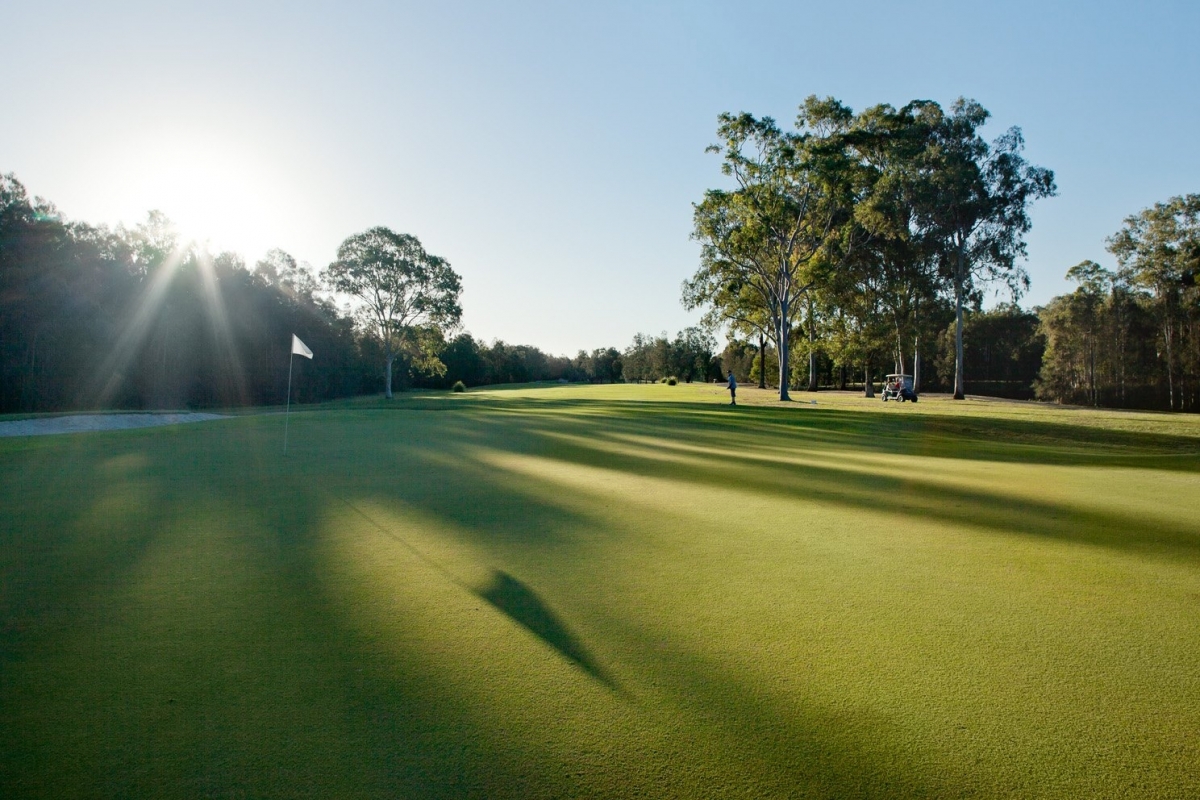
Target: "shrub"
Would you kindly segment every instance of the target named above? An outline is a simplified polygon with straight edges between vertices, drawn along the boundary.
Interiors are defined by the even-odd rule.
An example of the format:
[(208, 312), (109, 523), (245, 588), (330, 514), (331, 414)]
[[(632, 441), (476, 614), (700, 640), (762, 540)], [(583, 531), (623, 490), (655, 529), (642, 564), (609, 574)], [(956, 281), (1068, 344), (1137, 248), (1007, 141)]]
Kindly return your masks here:
[(460, 380), (459, 380), (454, 383), (452, 387), (452, 391), (458, 393), (465, 392), (466, 388), (465, 384)]
[(672, 376), (668, 378), (667, 377), (666, 381), (668, 385), (673, 386), (677, 385), (677, 377)]

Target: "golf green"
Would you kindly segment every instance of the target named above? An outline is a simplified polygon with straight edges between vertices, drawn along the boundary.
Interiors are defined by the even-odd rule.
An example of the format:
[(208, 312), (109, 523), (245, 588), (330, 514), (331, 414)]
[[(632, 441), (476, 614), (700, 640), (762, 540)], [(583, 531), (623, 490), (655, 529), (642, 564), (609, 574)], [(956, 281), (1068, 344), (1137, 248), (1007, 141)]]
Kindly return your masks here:
[(336, 403), (291, 414), (288, 456), (281, 455), (284, 415), (260, 414), (179, 426), (87, 434), (0, 439), (0, 797), (1189, 797), (1200, 793), (1200, 418), (932, 398), (902, 405), (832, 393), (781, 404), (747, 388), (734, 409), (715, 385), (513, 388)]

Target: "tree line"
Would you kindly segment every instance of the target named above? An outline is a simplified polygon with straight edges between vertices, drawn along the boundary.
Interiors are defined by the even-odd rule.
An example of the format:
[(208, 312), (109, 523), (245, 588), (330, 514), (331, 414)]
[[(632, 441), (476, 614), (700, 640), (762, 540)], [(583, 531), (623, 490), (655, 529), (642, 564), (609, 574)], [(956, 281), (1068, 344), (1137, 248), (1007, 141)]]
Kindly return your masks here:
[(1117, 270), (1107, 270), (1092, 260), (1083, 261), (1067, 271), (1067, 277), (1078, 285), (1074, 292), (1054, 298), (1041, 312), (1041, 329), (1046, 341), (1045, 357), (1036, 386), (1038, 397), (1063, 402), (1108, 406), (1200, 411), (1200, 290), (1196, 287), (1200, 268), (1200, 195), (1191, 194), (1168, 199), (1127, 218), (1122, 228), (1107, 240), (1108, 249), (1116, 258)]
[[(719, 369), (713, 338), (699, 328), (690, 328), (674, 337), (638, 335), (626, 349), (607, 347), (569, 357), (547, 354), (535, 346), (482, 341), (459, 329), (461, 280), (445, 260), (426, 252), (417, 238), (378, 227), (346, 238), (329, 267), (319, 271), (277, 248), (250, 267), (235, 253), (210, 254), (205, 248), (182, 240), (164, 215), (152, 211), (141, 225), (108, 228), (65, 219), (49, 201), (30, 196), (15, 175), (0, 175), (0, 413), (114, 408), (147, 409), (281, 404), (285, 398), (291, 335), (296, 333), (318, 356), (295, 364), (294, 400), (312, 402), (408, 387), (447, 388), (459, 380), (469, 386), (538, 381), (643, 381), (675, 376), (684, 381), (712, 379)], [(331, 293), (336, 291), (359, 299), (353, 307), (338, 308)]]
[[(1116, 270), (1085, 260), (1066, 273), (1079, 288), (1030, 311), (1010, 302), (984, 311), (982, 290), (989, 280), (1005, 280), (1017, 296), (1028, 279), (1016, 264), (1024, 204), (1010, 201), (1007, 233), (991, 232), (1005, 247), (970, 256), (973, 266), (959, 273), (958, 243), (947, 254), (901, 205), (929, 190), (901, 184), (929, 178), (880, 174), (866, 177), (849, 197), (859, 205), (825, 216), (825, 233), (843, 226), (835, 241), (788, 275), (774, 274), (783, 287), (764, 296), (788, 300), (788, 312), (761, 303), (768, 270), (753, 271), (776, 244), (753, 241), (769, 229), (754, 216), (774, 207), (811, 208), (835, 196), (829, 177), (802, 202), (782, 201), (760, 186), (709, 195), (696, 207), (697, 235), (704, 244), (702, 267), (684, 287), (685, 306), (706, 308), (704, 324), (669, 335), (637, 334), (626, 348), (607, 347), (560, 357), (531, 346), (482, 341), (459, 329), (461, 280), (444, 260), (425, 252), (416, 238), (378, 227), (346, 239), (335, 262), (320, 272), (277, 249), (249, 268), (236, 253), (216, 254), (181, 240), (163, 215), (153, 211), (141, 225), (111, 229), (65, 220), (48, 201), (30, 197), (13, 175), (0, 176), (0, 412), (100, 408), (170, 408), (276, 404), (284, 397), (290, 336), (296, 332), (320, 357), (298, 363), (295, 400), (306, 402), (391, 390), (391, 385), (437, 388), (543, 381), (717, 381), (729, 372), (763, 387), (872, 389), (872, 366), (913, 371), (926, 391), (962, 389), (969, 375), (973, 393), (1105, 406), (1200, 411), (1200, 195), (1179, 196), (1132, 215), (1107, 242)], [(866, 229), (873, 213), (908, 219), (907, 234), (899, 224)], [(354, 307), (338, 308), (329, 293), (335, 289), (362, 300)], [(865, 124), (847, 111), (839, 117), (847, 135)], [(724, 118), (722, 124), (762, 129), (761, 120)], [(729, 343), (718, 353), (713, 331), (725, 326)], [(826, 153), (821, 169), (851, 167)], [(990, 151), (1013, 152), (1019, 133)], [(1029, 178), (1031, 169), (1012, 162), (1006, 169)], [(787, 350), (778, 348), (780, 326), (787, 328)], [(920, 137), (910, 132), (905, 152), (911, 154)], [(819, 123), (814, 128), (829, 137), (836, 126)], [(814, 236), (804, 222), (795, 239)], [(723, 240), (708, 241), (706, 231), (722, 231)], [(910, 115), (882, 108), (871, 113)]]
[[(1108, 251), (1116, 258), (1116, 270), (1087, 259), (1069, 269), (1065, 276), (1078, 286), (1073, 292), (1052, 298), (1046, 305), (1027, 310), (1014, 303), (1002, 303), (988, 311), (980, 308), (979, 297), (963, 313), (963, 360), (968, 366), (972, 389), (976, 394), (1105, 407), (1200, 411), (1200, 233), (1200, 194), (1175, 197), (1129, 216), (1120, 230), (1107, 239)], [(920, 346), (932, 352), (932, 368), (924, 379), (928, 391), (952, 391), (957, 365), (957, 322), (953, 305), (945, 298), (933, 297), (925, 313), (932, 335)], [(740, 379), (773, 385), (779, 357), (765, 337), (734, 337), (722, 355), (723, 366)], [(799, 388), (815, 373), (820, 387), (862, 386), (861, 381), (847, 380), (846, 364), (822, 350), (817, 350), (815, 371), (804, 361), (792, 364), (790, 385)]]
[(252, 271), (232, 253), (211, 254), (182, 242), (164, 215), (154, 212), (141, 225), (112, 229), (65, 220), (50, 202), (30, 196), (13, 175), (0, 176), (0, 412), (26, 412), (104, 408), (173, 408), (281, 403), (284, 398), (291, 336), (294, 332), (320, 354), (318, 362), (297, 364), (296, 396), (303, 401), (359, 394), (372, 385), (370, 344), (357, 334), (355, 323), (320, 295), (315, 273), (280, 251), (273, 252)]

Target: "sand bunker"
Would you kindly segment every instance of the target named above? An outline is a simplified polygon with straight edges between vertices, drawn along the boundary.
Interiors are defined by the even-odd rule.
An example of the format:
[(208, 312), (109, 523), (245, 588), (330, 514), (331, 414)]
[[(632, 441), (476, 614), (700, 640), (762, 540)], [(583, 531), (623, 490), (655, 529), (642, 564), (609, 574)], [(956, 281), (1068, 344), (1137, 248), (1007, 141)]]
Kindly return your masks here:
[(77, 415), (8, 421), (0, 421), (0, 437), (60, 434), (127, 429), (224, 419), (224, 415), (205, 413), (142, 413), (138, 414), (103, 414)]

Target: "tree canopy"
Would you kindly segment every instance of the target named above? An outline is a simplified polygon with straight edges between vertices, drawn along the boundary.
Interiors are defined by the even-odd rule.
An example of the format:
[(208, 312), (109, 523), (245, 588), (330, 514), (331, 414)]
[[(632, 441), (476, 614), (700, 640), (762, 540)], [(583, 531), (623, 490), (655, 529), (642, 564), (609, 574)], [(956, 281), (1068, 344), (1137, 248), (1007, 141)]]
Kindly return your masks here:
[(1053, 173), (1024, 161), (1022, 133), (1015, 126), (989, 144), (977, 132), (990, 115), (978, 103), (960, 98), (947, 113), (932, 101), (915, 101), (898, 110), (884, 103), (857, 114), (835, 99), (810, 96), (800, 107), (794, 131), (783, 131), (769, 118), (722, 114), (717, 125), (722, 144), (708, 149), (723, 156), (722, 173), (733, 181), (732, 189), (710, 189), (694, 210), (694, 237), (702, 243), (700, 268), (683, 286), (684, 307), (706, 309), (705, 322), (739, 333), (765, 331), (778, 353), (780, 399), (787, 400), (793, 334), (800, 328), (807, 337), (810, 388), (815, 389), (818, 352), (822, 345), (840, 360), (865, 364), (869, 391), (870, 362), (892, 357), (898, 371), (905, 367), (905, 348), (912, 343), (914, 368), (919, 364), (920, 342), (933, 334), (923, 315), (944, 290), (951, 294), (957, 315), (955, 397), (963, 397), (962, 314), (983, 283), (1005, 280), (1015, 298), (1028, 281), (1018, 261), (1024, 256), (1031, 201), (1055, 194)]
[(351, 295), (359, 301), (359, 320), (381, 345), (386, 365), (385, 395), (393, 397), (393, 364), (397, 354), (402, 353), (423, 369), (436, 371), (445, 369), (432, 347), (434, 341), (459, 324), (462, 312), (459, 300), (462, 289), (461, 279), (444, 259), (427, 253), (415, 236), (396, 233), (385, 227), (375, 227), (346, 239), (338, 248), (337, 259), (327, 269), (327, 279), (331, 289)]

